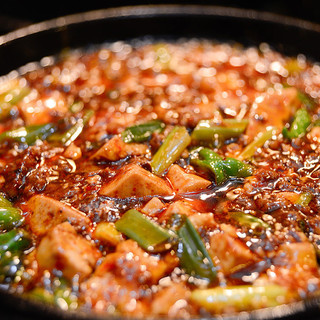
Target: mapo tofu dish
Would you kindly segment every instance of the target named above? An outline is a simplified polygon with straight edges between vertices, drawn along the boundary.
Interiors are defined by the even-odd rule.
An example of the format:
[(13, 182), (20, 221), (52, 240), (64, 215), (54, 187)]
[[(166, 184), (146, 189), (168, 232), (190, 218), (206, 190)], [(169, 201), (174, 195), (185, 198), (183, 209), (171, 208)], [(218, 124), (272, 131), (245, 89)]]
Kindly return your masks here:
[(130, 42), (118, 42), (84, 50), (65, 51), (58, 57), (46, 57), (36, 64), (30, 64), (1, 78), (0, 91), (0, 289), (67, 310), (78, 310), (110, 315), (139, 317), (194, 318), (267, 308), (310, 298), (319, 295), (320, 279), (318, 260), (320, 256), (320, 103), (320, 65), (307, 61), (306, 56), (286, 57), (263, 44), (256, 48), (198, 40), (159, 42), (137, 40)]

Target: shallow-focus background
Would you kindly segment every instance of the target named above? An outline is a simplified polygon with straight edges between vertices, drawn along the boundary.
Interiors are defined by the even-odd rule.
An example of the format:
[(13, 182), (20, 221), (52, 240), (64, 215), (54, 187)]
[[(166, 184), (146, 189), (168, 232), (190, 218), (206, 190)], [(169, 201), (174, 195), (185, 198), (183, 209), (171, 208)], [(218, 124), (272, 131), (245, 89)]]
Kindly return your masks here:
[(102, 8), (130, 5), (143, 4), (167, 4), (171, 3), (186, 4), (198, 4), (227, 6), (245, 8), (273, 12), (300, 18), (320, 23), (320, 0), (306, 0), (292, 1), (284, 0), (258, 1), (248, 0), (244, 1), (236, 0), (181, 0), (171, 1), (165, 0), (159, 1), (133, 0), (129, 1), (123, 0), (90, 0), (85, 1), (65, 0), (43, 1), (41, 2), (33, 0), (2, 0), (0, 7), (0, 34), (3, 34), (31, 23), (45, 20), (64, 15)]

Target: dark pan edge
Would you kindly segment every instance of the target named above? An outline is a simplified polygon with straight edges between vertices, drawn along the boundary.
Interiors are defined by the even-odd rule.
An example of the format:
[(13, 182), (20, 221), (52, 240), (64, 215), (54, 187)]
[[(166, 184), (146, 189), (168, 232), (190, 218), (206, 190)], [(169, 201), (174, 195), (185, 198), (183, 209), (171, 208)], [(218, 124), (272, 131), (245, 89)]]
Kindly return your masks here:
[(142, 6), (131, 6), (97, 10), (69, 15), (30, 25), (16, 30), (4, 35), (0, 36), (0, 46), (12, 41), (23, 37), (55, 28), (62, 28), (74, 24), (109, 18), (114, 18), (118, 19), (131, 17), (144, 18), (149, 16), (166, 15), (199, 15), (229, 17), (265, 21), (280, 24), (284, 26), (290, 26), (306, 30), (314, 31), (320, 33), (320, 24), (315, 23), (278, 14), (267, 12), (261, 12), (253, 10), (246, 10), (242, 9), (217, 6), (179, 5), (146, 5)]

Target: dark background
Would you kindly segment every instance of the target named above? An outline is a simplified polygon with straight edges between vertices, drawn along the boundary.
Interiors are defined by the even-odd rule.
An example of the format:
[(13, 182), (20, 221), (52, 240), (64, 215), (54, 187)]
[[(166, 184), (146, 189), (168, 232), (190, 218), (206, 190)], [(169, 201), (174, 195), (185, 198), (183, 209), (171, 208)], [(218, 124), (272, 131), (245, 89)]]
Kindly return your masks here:
[[(80, 0), (76, 1), (72, 0), (37, 1), (31, 0), (0, 0), (0, 35), (25, 26), (30, 24), (65, 15), (104, 8), (132, 5), (159, 4), (197, 4), (225, 6), (252, 9), (263, 11), (272, 12), (315, 22), (320, 24), (320, 0), (286, 1), (282, 0), (262, 1), (257, 0), (253, 1), (249, 0), (245, 1), (227, 0), (222, 1), (204, 0), (193, 1), (189, 0), (164, 1), (145, 1), (101, 0)], [(43, 319), (40, 314), (36, 317), (21, 313), (18, 308), (11, 306), (5, 306), (0, 302), (0, 320), (34, 320)], [(53, 320), (46, 315), (43, 315), (46, 320)], [(320, 46), (320, 43), (316, 43), (315, 46)], [(314, 317), (309, 317), (310, 320)]]
[(249, 0), (245, 1), (227, 0), (197, 0), (184, 0), (168, 1), (164, 0), (160, 1), (148, 1), (100, 0), (80, 0), (76, 1), (72, 0), (68, 0), (42, 1), (42, 2), (31, 0), (2, 0), (0, 6), (0, 34), (3, 34), (31, 23), (38, 22), (64, 15), (103, 8), (141, 4), (167, 4), (171, 3), (186, 4), (212, 4), (222, 6), (238, 7), (272, 12), (300, 18), (315, 22), (320, 23), (320, 0), (286, 1), (282, 0), (262, 1), (257, 1)]

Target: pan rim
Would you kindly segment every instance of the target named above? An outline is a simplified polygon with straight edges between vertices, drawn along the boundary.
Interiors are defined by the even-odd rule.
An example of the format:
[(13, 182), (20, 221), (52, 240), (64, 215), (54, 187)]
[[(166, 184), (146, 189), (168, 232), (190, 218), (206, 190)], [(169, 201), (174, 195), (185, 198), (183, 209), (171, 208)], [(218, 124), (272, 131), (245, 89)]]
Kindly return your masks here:
[(12, 41), (32, 35), (53, 29), (60, 29), (75, 24), (105, 19), (144, 18), (152, 16), (170, 15), (191, 16), (201, 15), (210, 16), (234, 18), (245, 19), (256, 21), (262, 21), (305, 30), (320, 33), (320, 24), (301, 19), (280, 14), (273, 13), (266, 11), (259, 11), (251, 9), (248, 10), (239, 8), (208, 5), (168, 4), (170, 5), (148, 5), (126, 6), (95, 10), (67, 15), (47, 20), (29, 25), (15, 30), (0, 36), (0, 47)]

